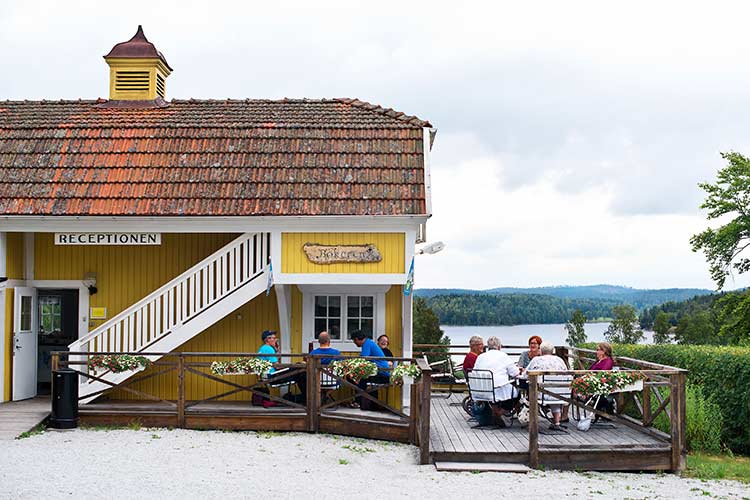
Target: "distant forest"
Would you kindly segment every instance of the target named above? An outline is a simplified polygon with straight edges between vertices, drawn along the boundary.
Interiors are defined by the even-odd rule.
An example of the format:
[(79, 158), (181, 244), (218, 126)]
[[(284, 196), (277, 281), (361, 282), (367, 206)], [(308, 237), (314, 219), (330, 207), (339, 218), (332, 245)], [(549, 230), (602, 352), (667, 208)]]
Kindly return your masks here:
[(415, 291), (416, 295), (425, 298), (429, 307), (437, 314), (441, 324), (452, 325), (501, 325), (565, 323), (575, 310), (580, 309), (589, 320), (612, 317), (612, 307), (622, 304), (630, 304), (646, 314), (642, 319), (649, 328), (649, 313), (654, 307), (666, 303), (681, 303), (687, 299), (702, 300), (702, 296), (711, 297), (709, 289), (675, 289), (647, 290), (607, 285), (569, 286), (534, 288), (497, 288), (483, 291), (462, 289), (419, 289)]
[(544, 295), (518, 294), (505, 294), (501, 295), (436, 295), (425, 299), (429, 307), (436, 313), (442, 325), (501, 325), (566, 323), (576, 309), (580, 309), (589, 319), (609, 317), (613, 306), (620, 304), (620, 301), (597, 299), (572, 299), (560, 298)]

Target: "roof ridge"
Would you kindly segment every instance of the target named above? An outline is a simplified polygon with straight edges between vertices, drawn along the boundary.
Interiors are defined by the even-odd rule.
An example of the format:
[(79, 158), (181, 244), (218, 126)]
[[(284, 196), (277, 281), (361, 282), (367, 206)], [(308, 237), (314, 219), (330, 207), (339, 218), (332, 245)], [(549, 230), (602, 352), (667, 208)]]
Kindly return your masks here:
[(432, 128), (432, 126), (429, 122), (412, 115), (408, 115), (391, 108), (387, 108), (364, 101), (357, 98), (336, 98), (335, 100), (342, 103), (396, 119), (413, 125)]

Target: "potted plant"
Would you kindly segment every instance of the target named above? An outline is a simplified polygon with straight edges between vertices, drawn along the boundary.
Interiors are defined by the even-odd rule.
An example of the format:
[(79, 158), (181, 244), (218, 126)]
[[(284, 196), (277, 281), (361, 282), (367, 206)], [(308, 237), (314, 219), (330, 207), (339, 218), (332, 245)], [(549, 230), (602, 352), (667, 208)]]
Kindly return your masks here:
[(606, 395), (615, 392), (622, 392), (642, 390), (645, 377), (642, 373), (634, 371), (596, 371), (587, 373), (571, 382), (571, 389), (578, 394), (583, 396)]
[(117, 373), (144, 368), (148, 368), (152, 363), (149, 359), (143, 356), (136, 356), (125, 354), (113, 354), (111, 355), (95, 355), (90, 357), (88, 363), (88, 368), (95, 372), (100, 369), (107, 370), (113, 373)]
[(249, 358), (239, 358), (229, 361), (215, 361), (211, 363), (210, 369), (213, 374), (220, 375), (239, 375), (254, 374), (262, 377), (266, 375), (272, 367), (272, 363), (266, 359), (255, 357)]
[(348, 358), (335, 361), (330, 365), (334, 374), (340, 377), (351, 379), (355, 384), (361, 380), (376, 375), (378, 372), (378, 367), (374, 362), (360, 358), (355, 357), (353, 358)]
[(422, 370), (415, 364), (400, 364), (391, 371), (390, 378), (391, 382), (399, 385), (404, 383), (409, 384), (413, 383), (421, 378)]

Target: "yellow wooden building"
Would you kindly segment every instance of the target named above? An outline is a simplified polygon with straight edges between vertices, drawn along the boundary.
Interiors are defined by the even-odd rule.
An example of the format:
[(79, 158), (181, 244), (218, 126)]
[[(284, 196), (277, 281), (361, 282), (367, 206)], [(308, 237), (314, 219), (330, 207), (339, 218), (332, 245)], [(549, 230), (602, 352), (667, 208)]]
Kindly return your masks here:
[[(66, 101), (0, 101), (0, 325), (0, 384), (2, 401), (25, 399), (48, 390), (50, 352), (64, 350), (84, 352), (256, 352), (261, 344), (260, 332), (267, 329), (279, 331), (282, 352), (305, 353), (315, 342), (315, 333), (326, 328), (341, 351), (357, 351), (349, 336), (354, 329), (389, 335), (394, 356), (411, 356), (411, 296), (404, 293), (417, 244), (423, 242), (430, 211), (429, 154), (435, 131), (427, 121), (354, 99), (242, 100), (166, 100), (166, 84), (172, 68), (139, 29), (133, 39), (115, 46), (105, 57), (110, 73), (109, 99)], [(175, 385), (163, 376), (147, 381), (149, 391), (169, 399)], [(188, 386), (188, 399), (206, 398), (219, 389), (210, 380)], [(82, 397), (99, 389), (98, 384), (82, 384)]]

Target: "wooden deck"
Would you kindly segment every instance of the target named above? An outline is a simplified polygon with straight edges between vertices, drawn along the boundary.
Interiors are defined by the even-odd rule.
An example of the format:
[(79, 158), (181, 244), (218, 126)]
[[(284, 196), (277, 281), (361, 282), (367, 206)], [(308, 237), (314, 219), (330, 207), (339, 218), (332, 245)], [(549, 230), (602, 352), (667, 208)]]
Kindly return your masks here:
[[(575, 420), (568, 424), (568, 433), (544, 433), (545, 421), (540, 421), (539, 447), (540, 463), (547, 468), (598, 470), (670, 470), (671, 447), (669, 442), (649, 434), (625, 426), (617, 425), (613, 428), (600, 428), (595, 426), (586, 432), (577, 431)], [(529, 433), (527, 428), (521, 428), (516, 422), (513, 427), (504, 429), (474, 429), (462, 407), (450, 404), (460, 402), (463, 395), (457, 394), (447, 399), (443, 397), (433, 397), (431, 406), (430, 449), (431, 461), (529, 464)]]
[(38, 397), (36, 398), (0, 404), (0, 441), (8, 441), (16, 438), (22, 433), (31, 429), (48, 417), (50, 413), (50, 397)]

